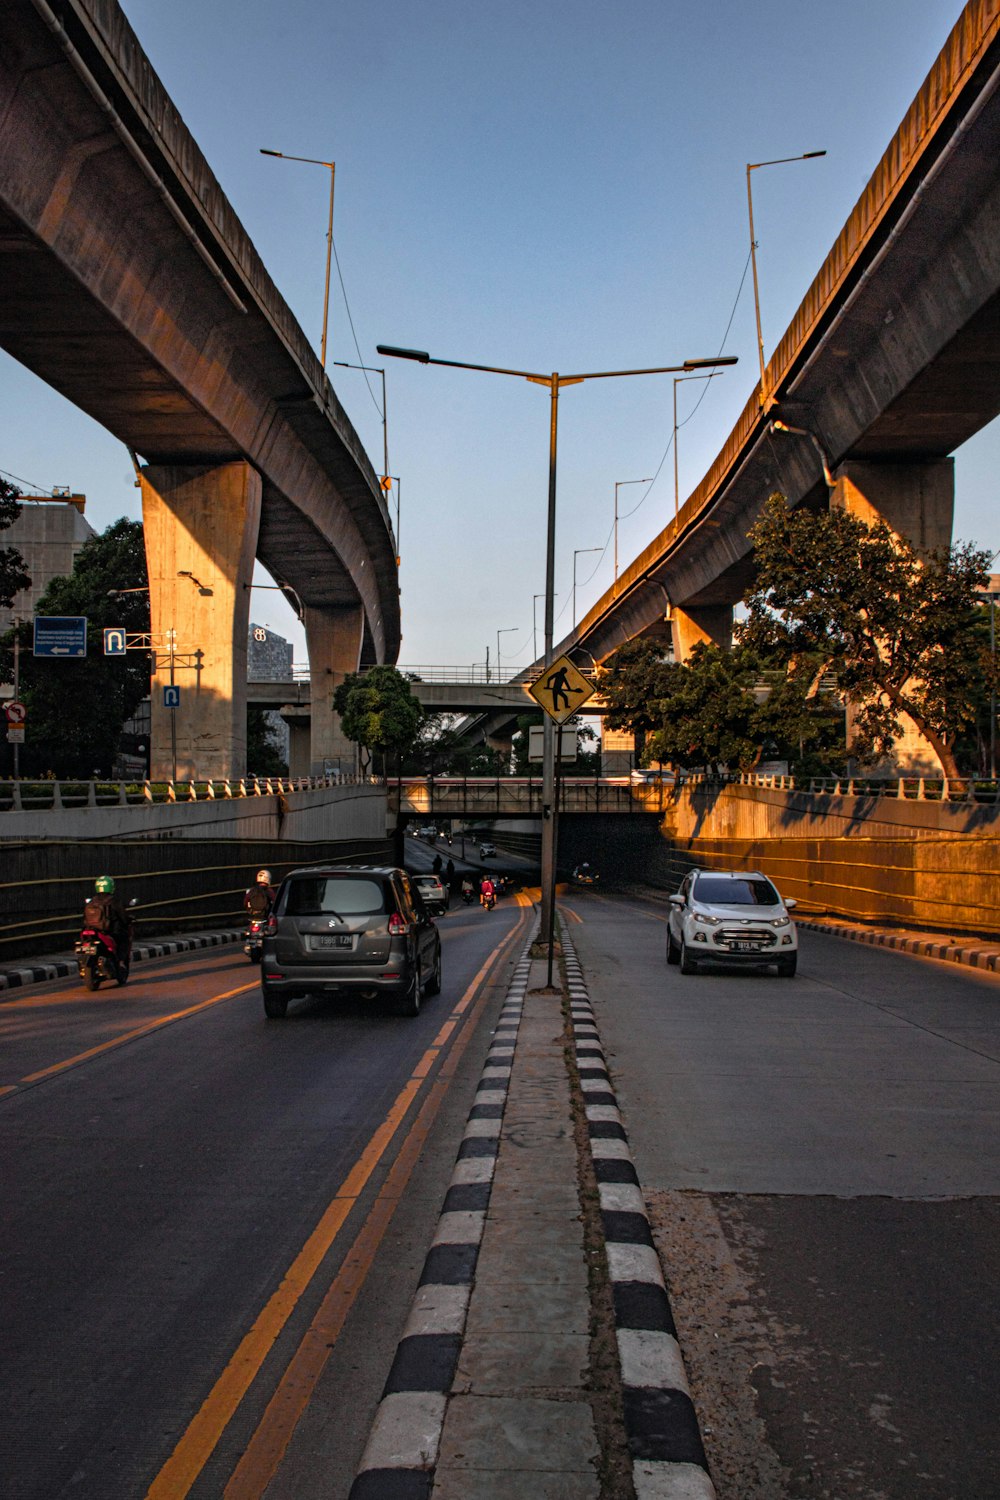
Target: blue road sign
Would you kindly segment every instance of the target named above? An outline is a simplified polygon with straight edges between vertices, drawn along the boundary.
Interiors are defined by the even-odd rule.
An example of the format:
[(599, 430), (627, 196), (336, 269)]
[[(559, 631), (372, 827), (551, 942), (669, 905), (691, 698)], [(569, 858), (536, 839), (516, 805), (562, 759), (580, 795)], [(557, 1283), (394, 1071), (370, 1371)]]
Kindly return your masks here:
[(110, 627), (104, 629), (103, 635), (104, 643), (104, 655), (109, 656), (120, 656), (125, 655), (127, 650), (125, 629), (121, 627)]
[(34, 657), (81, 658), (87, 656), (87, 617), (34, 617), (33, 653)]
[(165, 685), (163, 688), (163, 702), (165, 708), (172, 709), (177, 709), (180, 705), (181, 690), (179, 686), (171, 685)]

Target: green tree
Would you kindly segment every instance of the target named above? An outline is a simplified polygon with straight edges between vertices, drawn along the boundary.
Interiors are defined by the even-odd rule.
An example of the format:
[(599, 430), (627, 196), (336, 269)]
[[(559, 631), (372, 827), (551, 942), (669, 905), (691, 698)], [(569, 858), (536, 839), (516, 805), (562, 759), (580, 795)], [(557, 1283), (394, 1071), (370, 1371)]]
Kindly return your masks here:
[[(31, 579), (26, 570), (25, 559), (15, 547), (0, 548), (0, 606), (9, 607), (17, 594), (31, 585)], [(0, 477), (0, 531), (9, 528), (22, 512), (18, 502), (20, 493), (14, 485)]]
[(5, 681), (12, 680), (13, 634), (17, 631), (20, 644), (20, 693), (28, 709), (25, 742), (21, 749), (20, 762), (23, 774), (36, 775), (52, 770), (59, 778), (110, 775), (124, 724), (149, 692), (149, 660), (147, 652), (131, 651), (124, 657), (106, 657), (102, 650), (102, 628), (116, 624), (136, 633), (149, 631), (149, 608), (147, 592), (113, 594), (112, 590), (145, 589), (146, 567), (141, 524), (123, 518), (109, 526), (102, 534), (88, 539), (76, 557), (73, 574), (53, 580), (36, 605), (40, 616), (84, 616), (88, 622), (88, 656), (83, 659), (34, 658), (31, 652), (31, 626), (17, 625), (0, 641), (0, 667)]
[(266, 777), (284, 777), (288, 775), (288, 765), (284, 757), (274, 728), (268, 719), (267, 710), (251, 704), (247, 712), (247, 766), (256, 775)]
[(906, 713), (936, 752), (947, 777), (960, 775), (953, 747), (969, 728), (991, 680), (992, 666), (985, 648), (975, 595), (987, 582), (988, 554), (966, 543), (922, 554), (880, 522), (871, 527), (841, 508), (818, 514), (802, 510), (790, 512), (783, 495), (773, 494), (751, 533), (758, 579), (747, 601), (748, 617), (739, 634), (743, 645), (779, 661), (793, 679), (830, 671), (855, 711), (851, 751), (863, 764), (890, 753), (903, 728), (899, 715)]
[(413, 694), (408, 679), (389, 664), (371, 667), (366, 673), (350, 673), (334, 692), (333, 707), (340, 717), (344, 734), (371, 754), (378, 774), (386, 774), (387, 757), (391, 751), (400, 753), (414, 741), (425, 715), (419, 701)]
[(602, 678), (602, 692), (610, 705), (604, 721), (612, 728), (628, 729), (642, 739), (641, 759), (690, 766), (751, 770), (763, 756), (786, 758), (799, 769), (819, 769), (816, 760), (831, 758), (831, 748), (841, 736), (839, 712), (817, 696), (812, 680), (771, 669), (756, 651), (738, 646), (729, 652), (700, 642), (686, 664), (675, 663), (667, 656), (664, 642), (638, 639), (625, 645), (611, 658), (607, 675)]

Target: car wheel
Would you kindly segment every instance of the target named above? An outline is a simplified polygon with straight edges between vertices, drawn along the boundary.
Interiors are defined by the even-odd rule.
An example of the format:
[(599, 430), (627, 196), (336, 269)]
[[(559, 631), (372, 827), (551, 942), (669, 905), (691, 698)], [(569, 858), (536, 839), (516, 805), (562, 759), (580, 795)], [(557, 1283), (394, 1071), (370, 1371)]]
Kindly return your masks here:
[(666, 956), (666, 960), (669, 965), (678, 965), (680, 958), (680, 950), (673, 937), (673, 934), (668, 930)]
[(439, 944), (437, 950), (434, 968), (425, 985), (424, 992), (425, 996), (429, 997), (438, 995), (441, 991), (442, 983), (442, 970), (441, 949)]
[(414, 1017), (419, 1015), (422, 995), (422, 981), (419, 963), (414, 963), (413, 977), (409, 988), (402, 998), (399, 1007), (400, 1014), (409, 1017)]
[(269, 1019), (282, 1019), (286, 1016), (288, 1005), (288, 997), (275, 991), (268, 984), (261, 984), (265, 1016)]
[(692, 975), (698, 973), (698, 964), (690, 955), (688, 948), (682, 937), (679, 953), (680, 972), (685, 975)]
[(797, 966), (797, 953), (777, 960), (777, 972), (780, 977), (795, 977)]

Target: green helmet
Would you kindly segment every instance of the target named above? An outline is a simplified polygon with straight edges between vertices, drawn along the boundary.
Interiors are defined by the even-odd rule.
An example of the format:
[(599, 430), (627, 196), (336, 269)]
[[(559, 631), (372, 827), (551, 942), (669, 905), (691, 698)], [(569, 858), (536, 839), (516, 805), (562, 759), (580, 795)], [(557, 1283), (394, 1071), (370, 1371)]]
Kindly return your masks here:
[(95, 891), (99, 894), (113, 894), (115, 890), (115, 883), (113, 878), (106, 875), (101, 875), (95, 882)]

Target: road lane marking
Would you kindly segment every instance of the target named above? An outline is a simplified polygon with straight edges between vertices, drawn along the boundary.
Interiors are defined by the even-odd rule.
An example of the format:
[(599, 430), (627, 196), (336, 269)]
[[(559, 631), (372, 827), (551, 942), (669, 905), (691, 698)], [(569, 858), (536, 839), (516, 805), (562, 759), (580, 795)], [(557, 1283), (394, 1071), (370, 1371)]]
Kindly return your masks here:
[(257, 987), (258, 981), (254, 981), (208, 999), (195, 1005), (148, 1022), (137, 1028), (59, 1062), (25, 1076), (17, 1083), (0, 1092), (5, 1093), (15, 1092), (22, 1088), (36, 1084), (155, 1031)]
[[(320, 1265), (424, 1083), (425, 1076), (414, 1071), (277, 1288), (246, 1335), (147, 1492), (146, 1500), (183, 1500), (199, 1476), (267, 1356)], [(498, 942), (451, 1013), (456, 1017), (468, 1009), (475, 993), (520, 928), (520, 924)], [(299, 1408), (282, 1448), (282, 1453), (300, 1414)], [(426, 1052), (416, 1067), (421, 1070), (427, 1058)], [(462, 1035), (470, 1036), (474, 1028), (469, 1026)]]
[[(464, 1051), (475, 1032), (475, 1023), (486, 1003), (485, 986), (472, 1014), (472, 1023), (457, 1038), (408, 1133), (367, 1218), (321, 1306), (269, 1402), (262, 1419), (224, 1491), (224, 1500), (260, 1500), (278, 1469), (295, 1430), (330, 1357), (333, 1346), (375, 1260), (375, 1256), (427, 1140), (433, 1124)], [(524, 928), (522, 921), (502, 943), (503, 958)], [(494, 960), (501, 961), (500, 951), (495, 949)]]

